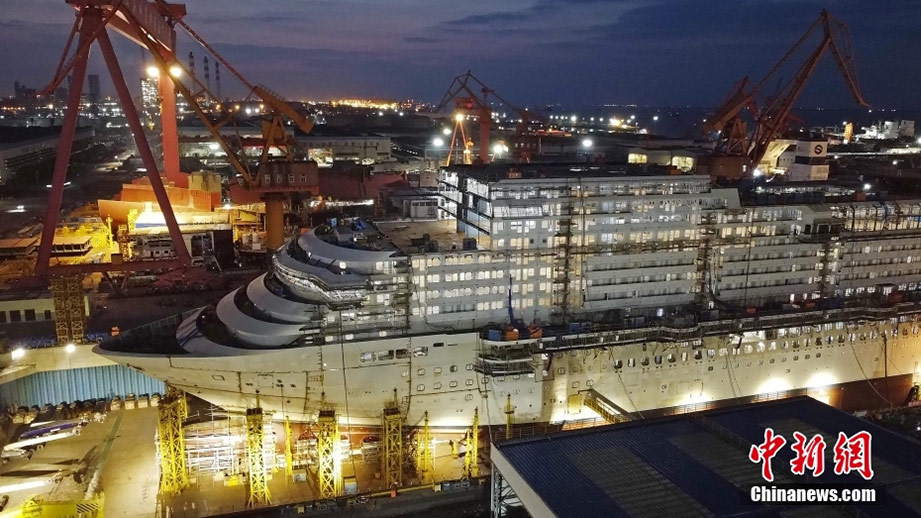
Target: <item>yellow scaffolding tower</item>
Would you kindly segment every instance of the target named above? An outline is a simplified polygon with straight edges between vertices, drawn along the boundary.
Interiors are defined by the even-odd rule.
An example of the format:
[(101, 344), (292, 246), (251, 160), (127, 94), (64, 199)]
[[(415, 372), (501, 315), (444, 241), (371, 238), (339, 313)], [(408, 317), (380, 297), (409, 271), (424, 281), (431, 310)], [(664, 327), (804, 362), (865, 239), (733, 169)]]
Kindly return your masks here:
[(504, 412), (506, 416), (506, 423), (505, 438), (509, 439), (513, 436), (514, 413), (515, 410), (511, 403), (511, 395), (507, 393), (507, 401), (506, 406)]
[(325, 409), (319, 411), (318, 418), (317, 455), (318, 459), (318, 481), (321, 498), (334, 498), (341, 495), (343, 483), (342, 475), (341, 456), (339, 449), (339, 430), (337, 417), (335, 411), (331, 409)]
[(182, 393), (171, 388), (164, 399), (158, 404), (158, 441), (161, 471), (160, 476), (160, 494), (165, 495), (174, 495), (179, 493), (188, 486), (189, 481), (186, 463), (183, 429), (183, 421), (187, 415), (185, 398)]
[(387, 403), (383, 411), (383, 443), (382, 470), (384, 478), (386, 488), (400, 487), (402, 483), (403, 444), (402, 423), (402, 416), (397, 399), (397, 394), (395, 389), (393, 400)]
[(85, 312), (82, 276), (63, 276), (51, 278), (51, 291), (53, 302), (55, 327), (58, 343), (62, 345), (68, 343), (82, 343), (85, 335)]
[(293, 462), (292, 439), (291, 423), (287, 415), (284, 419), (285, 443), (285, 472), (288, 477), (293, 476)]
[(418, 437), (417, 456), (417, 468), (418, 476), (422, 484), (431, 484), (433, 471), (432, 440), (429, 427), (429, 419), (427, 411), (424, 414), (424, 424), (422, 432)]
[(478, 455), (478, 431), (479, 425), (478, 408), (475, 408), (472, 429), (467, 432), (466, 449), (464, 462), (465, 466), (465, 475), (470, 478), (475, 478), (479, 476)]
[(269, 491), (267, 485), (264, 452), (264, 416), (261, 408), (257, 406), (246, 410), (246, 434), (247, 454), (249, 470), (248, 476), (249, 486), (248, 507), (253, 507), (271, 504)]

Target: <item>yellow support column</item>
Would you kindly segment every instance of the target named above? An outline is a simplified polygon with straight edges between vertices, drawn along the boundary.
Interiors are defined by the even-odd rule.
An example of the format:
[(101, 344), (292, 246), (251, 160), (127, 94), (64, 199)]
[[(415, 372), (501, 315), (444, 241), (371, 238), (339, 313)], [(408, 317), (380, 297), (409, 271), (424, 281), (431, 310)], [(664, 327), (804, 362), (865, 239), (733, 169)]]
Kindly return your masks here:
[(53, 302), (55, 327), (59, 345), (70, 343), (82, 343), (85, 335), (85, 310), (82, 284), (83, 276), (52, 277), (50, 286)]
[(189, 480), (186, 465), (183, 430), (182, 425), (186, 414), (184, 397), (180, 392), (170, 389), (164, 399), (158, 404), (158, 446), (161, 470), (160, 477), (160, 494), (165, 495), (174, 495), (179, 493), (188, 486)]
[(428, 412), (424, 412), (424, 424), (422, 432), (419, 436), (418, 441), (418, 453), (417, 468), (419, 478), (422, 484), (432, 484), (434, 465), (433, 467), (432, 440), (430, 433)]
[(318, 420), (317, 455), (318, 459), (318, 482), (321, 498), (334, 498), (341, 495), (343, 482), (342, 477), (341, 455), (339, 449), (339, 430), (337, 418), (334, 410), (327, 409), (319, 411)]
[(272, 504), (267, 486), (264, 453), (264, 416), (261, 408), (257, 407), (246, 410), (246, 434), (247, 454), (249, 469), (248, 477), (249, 483), (248, 507), (254, 507)]
[(512, 438), (514, 419), (514, 408), (511, 403), (511, 396), (509, 393), (507, 396), (507, 403), (504, 412), (506, 416), (506, 423), (505, 438), (508, 439)]
[(397, 399), (396, 390), (394, 390), (393, 400), (386, 405), (383, 411), (383, 443), (382, 470), (386, 487), (390, 488), (401, 486), (402, 482), (403, 441), (402, 428), (402, 416)]
[(285, 442), (285, 449), (286, 475), (289, 477), (293, 476), (293, 462), (292, 439), (292, 432), (289, 418), (286, 415), (284, 420)]
[(467, 446), (465, 454), (465, 475), (470, 478), (475, 478), (479, 476), (478, 457), (478, 431), (479, 425), (478, 412), (478, 408), (475, 408), (473, 423), (472, 428), (468, 433), (466, 442)]

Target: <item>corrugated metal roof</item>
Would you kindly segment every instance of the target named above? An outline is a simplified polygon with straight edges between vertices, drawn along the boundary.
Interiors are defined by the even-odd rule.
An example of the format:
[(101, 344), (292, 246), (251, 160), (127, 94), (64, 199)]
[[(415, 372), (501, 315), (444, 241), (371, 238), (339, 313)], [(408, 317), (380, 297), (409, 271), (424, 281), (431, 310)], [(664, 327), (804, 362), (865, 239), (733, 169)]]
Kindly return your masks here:
[[(829, 445), (826, 457), (831, 455), (831, 447), (839, 431), (850, 435), (862, 430), (871, 431), (873, 438), (872, 458), (875, 474), (871, 485), (891, 494), (877, 504), (856, 504), (851, 507), (869, 515), (888, 516), (915, 515), (913, 499), (889, 492), (904, 481), (921, 478), (921, 445), (907, 438), (806, 397), (784, 400), (645, 421), (639, 421), (581, 431), (557, 433), (542, 437), (499, 442), (493, 446), (531, 491), (537, 495), (555, 516), (606, 517), (618, 516), (749, 515), (775, 514), (781, 507), (752, 504), (747, 501), (747, 491), (752, 483), (760, 483), (760, 468), (747, 459), (749, 445), (762, 442), (765, 427), (772, 427), (792, 440), (792, 430), (822, 434)], [(794, 452), (787, 446), (775, 458), (774, 471), (779, 483), (861, 484), (863, 480), (856, 474), (837, 476), (829, 469), (819, 477), (797, 477), (788, 470)], [(783, 506), (784, 512), (793, 509), (804, 511), (809, 507)]]
[(0, 385), (0, 402), (4, 406), (31, 406), (103, 398), (110, 399), (115, 396), (123, 397), (130, 393), (138, 394), (165, 393), (166, 383), (121, 365), (83, 368), (41, 372)]

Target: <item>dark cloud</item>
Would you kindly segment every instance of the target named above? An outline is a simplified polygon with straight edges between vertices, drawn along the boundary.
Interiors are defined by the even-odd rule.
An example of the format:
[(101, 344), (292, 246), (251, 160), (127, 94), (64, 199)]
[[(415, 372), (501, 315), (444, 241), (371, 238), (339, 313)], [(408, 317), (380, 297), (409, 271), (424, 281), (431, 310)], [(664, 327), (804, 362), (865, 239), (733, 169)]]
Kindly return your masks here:
[(407, 36), (402, 39), (410, 43), (425, 43), (425, 44), (442, 42), (442, 40), (438, 38), (418, 36)]
[(444, 22), (445, 25), (452, 26), (461, 26), (474, 25), (478, 26), (502, 24), (525, 20), (531, 16), (527, 11), (512, 11), (508, 12), (500, 11), (487, 13), (471, 15), (456, 19)]

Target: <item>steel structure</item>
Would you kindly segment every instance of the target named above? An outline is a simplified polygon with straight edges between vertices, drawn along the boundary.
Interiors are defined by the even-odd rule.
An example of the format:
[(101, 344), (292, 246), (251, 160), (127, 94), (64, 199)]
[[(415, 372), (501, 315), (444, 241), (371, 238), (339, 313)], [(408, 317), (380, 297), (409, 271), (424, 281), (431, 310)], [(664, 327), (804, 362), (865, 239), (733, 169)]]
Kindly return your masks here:
[(247, 506), (251, 508), (256, 507), (270, 505), (272, 500), (267, 486), (264, 444), (265, 429), (264, 414), (260, 407), (246, 409), (246, 436), (248, 467), (248, 495)]
[(479, 419), (478, 412), (478, 408), (475, 407), (472, 427), (467, 433), (466, 448), (464, 462), (464, 473), (466, 477), (475, 478), (479, 476), (478, 452)]
[(183, 422), (187, 415), (187, 409), (184, 394), (174, 389), (169, 389), (167, 395), (158, 404), (158, 442), (161, 472), (160, 477), (160, 494), (169, 496), (177, 494), (187, 487), (189, 482), (186, 460), (183, 430)]
[[(834, 19), (826, 10), (822, 10), (819, 17), (805, 33), (771, 70), (756, 85), (747, 77), (736, 83), (725, 101), (705, 122), (702, 127), (706, 133), (718, 133), (718, 154), (744, 157), (749, 173), (758, 166), (769, 149), (771, 142), (787, 130), (793, 118), (791, 111), (796, 100), (825, 52), (830, 51), (843, 77), (851, 95), (859, 106), (868, 106), (861, 93), (850, 45), (848, 28), (844, 23)], [(785, 82), (781, 79), (779, 90), (773, 94), (765, 94), (764, 88), (778, 72), (815, 32), (822, 35), (818, 45), (790, 79)], [(749, 134), (743, 115), (747, 111), (754, 130)]]
[(319, 412), (318, 417), (317, 449), (318, 477), (318, 482), (321, 498), (335, 498), (342, 494), (343, 482), (341, 464), (341, 453), (339, 449), (339, 430), (337, 417), (335, 411), (330, 409), (324, 409)]
[(432, 439), (430, 432), (428, 412), (424, 412), (423, 427), (420, 434), (418, 436), (417, 457), (417, 474), (422, 484), (431, 484), (433, 480), (433, 474), (434, 468), (433, 464)]
[(382, 437), (383, 444), (382, 469), (384, 476), (385, 487), (390, 488), (402, 486), (403, 440), (402, 424), (403, 416), (397, 400), (396, 391), (394, 391), (394, 397), (387, 404), (383, 410), (382, 423), (383, 432)]

